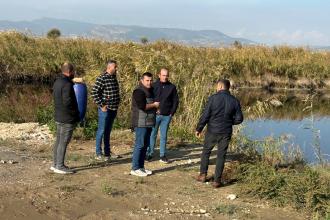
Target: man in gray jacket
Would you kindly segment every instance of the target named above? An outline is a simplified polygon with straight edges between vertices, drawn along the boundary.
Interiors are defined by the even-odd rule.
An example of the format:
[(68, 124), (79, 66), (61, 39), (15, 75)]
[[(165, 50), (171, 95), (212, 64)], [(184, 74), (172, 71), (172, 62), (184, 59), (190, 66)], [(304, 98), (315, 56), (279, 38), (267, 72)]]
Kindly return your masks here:
[(159, 102), (155, 102), (154, 99), (155, 98), (153, 90), (151, 86), (152, 82), (152, 73), (147, 72), (142, 75), (139, 86), (133, 91), (132, 100), (132, 127), (135, 133), (135, 142), (133, 154), (132, 159), (132, 168), (130, 174), (137, 176), (144, 177), (152, 174), (152, 171), (144, 169), (144, 162), (146, 155), (147, 148), (149, 145), (152, 128), (155, 124), (156, 111), (159, 106)]

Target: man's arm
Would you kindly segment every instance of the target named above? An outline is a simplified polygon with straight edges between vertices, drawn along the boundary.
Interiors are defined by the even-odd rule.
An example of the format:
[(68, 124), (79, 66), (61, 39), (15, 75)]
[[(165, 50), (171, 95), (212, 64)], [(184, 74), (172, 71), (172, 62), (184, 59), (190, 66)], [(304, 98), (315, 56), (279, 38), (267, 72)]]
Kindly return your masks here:
[(98, 106), (103, 107), (103, 102), (102, 97), (104, 86), (103, 81), (101, 76), (99, 76), (96, 80), (95, 85), (93, 87), (91, 93), (91, 97), (92, 95), (93, 100)]
[(213, 97), (210, 97), (207, 102), (205, 107), (202, 113), (198, 123), (197, 125), (196, 132), (201, 133), (203, 129), (209, 121), (211, 114), (212, 98)]
[(79, 111), (77, 102), (74, 90), (72, 85), (68, 83), (62, 88), (62, 101), (63, 107), (67, 110), (68, 114), (69, 114), (75, 118), (76, 122), (77, 122), (80, 120), (79, 115)]
[(233, 124), (236, 125), (237, 125), (243, 122), (243, 114), (241, 110), (241, 106), (238, 100), (236, 106), (236, 111), (234, 117)]
[(148, 110), (154, 108), (156, 108), (160, 105), (158, 104), (160, 103), (156, 102), (149, 104), (146, 103), (146, 97), (144, 92), (140, 90), (135, 90), (133, 93), (133, 98), (136, 102), (138, 109), (143, 110), (143, 111)]
[(179, 104), (179, 98), (176, 87), (174, 85), (173, 98), (173, 105), (171, 111), (171, 115), (173, 116), (175, 114)]

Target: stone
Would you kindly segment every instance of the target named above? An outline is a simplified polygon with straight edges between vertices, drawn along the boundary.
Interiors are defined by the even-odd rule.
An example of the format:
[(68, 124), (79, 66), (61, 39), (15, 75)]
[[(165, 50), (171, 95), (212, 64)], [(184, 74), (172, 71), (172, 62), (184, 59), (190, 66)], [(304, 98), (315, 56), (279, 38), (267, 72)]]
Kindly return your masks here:
[(234, 194), (229, 194), (226, 198), (230, 200), (234, 200), (238, 197)]

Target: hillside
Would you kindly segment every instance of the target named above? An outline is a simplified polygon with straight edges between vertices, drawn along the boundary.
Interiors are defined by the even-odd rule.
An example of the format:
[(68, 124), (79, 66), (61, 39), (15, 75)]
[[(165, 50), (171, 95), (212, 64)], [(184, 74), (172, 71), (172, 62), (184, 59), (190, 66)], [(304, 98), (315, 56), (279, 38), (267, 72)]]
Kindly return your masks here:
[(43, 18), (31, 21), (20, 21), (16, 22), (10, 21), (0, 21), (0, 30), (6, 31), (7, 30), (15, 30), (20, 32), (33, 34), (39, 36), (44, 36), (50, 29), (55, 28), (60, 29), (63, 35), (67, 37), (80, 37), (93, 38), (111, 41), (118, 41), (125, 42), (127, 41), (140, 42), (141, 38), (145, 37), (152, 42), (161, 39), (182, 44), (198, 46), (227, 46), (233, 44), (236, 40), (244, 44), (254, 44), (254, 42), (243, 38), (233, 38), (221, 32), (213, 30), (190, 30), (174, 28), (155, 28), (138, 26), (110, 25), (103, 25), (81, 22), (68, 20), (47, 18)]

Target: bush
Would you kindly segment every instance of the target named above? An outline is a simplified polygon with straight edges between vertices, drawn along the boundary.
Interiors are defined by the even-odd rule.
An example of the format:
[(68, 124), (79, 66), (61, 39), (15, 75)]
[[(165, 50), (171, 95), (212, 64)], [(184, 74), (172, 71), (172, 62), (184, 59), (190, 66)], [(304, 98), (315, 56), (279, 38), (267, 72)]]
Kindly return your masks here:
[(301, 170), (295, 169), (283, 169), (277, 170), (272, 166), (262, 163), (257, 163), (255, 164), (244, 164), (240, 166), (240, 171), (238, 177), (239, 181), (241, 184), (240, 189), (243, 193), (259, 197), (259, 198), (271, 200), (274, 204), (280, 206), (287, 205), (291, 205), (298, 210), (302, 209), (309, 213), (313, 213), (314, 216), (320, 216), (324, 217), (329, 215), (330, 199), (330, 176), (322, 175), (318, 170), (305, 166)]

